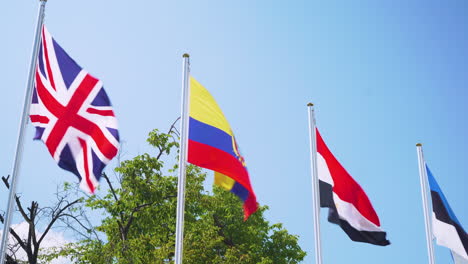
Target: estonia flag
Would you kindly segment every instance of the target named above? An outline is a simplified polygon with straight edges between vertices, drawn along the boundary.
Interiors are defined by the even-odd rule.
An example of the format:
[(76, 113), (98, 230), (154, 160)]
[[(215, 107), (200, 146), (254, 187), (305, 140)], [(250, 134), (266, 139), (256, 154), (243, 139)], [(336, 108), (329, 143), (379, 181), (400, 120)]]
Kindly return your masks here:
[(373, 208), (371, 203), (366, 194), (359, 184), (350, 176), (328, 149), (317, 129), (316, 133), (317, 137), (317, 161), (320, 191), (320, 206), (329, 208), (329, 214), (328, 218), (329, 222), (337, 224), (342, 228), (353, 241), (362, 242), (383, 246), (391, 244), (386, 238), (386, 233), (381, 229), (379, 219)]
[(437, 240), (437, 244), (449, 248), (452, 252), (457, 263), (463, 259), (468, 262), (468, 235), (466, 233), (449, 205), (447, 200), (426, 164), (427, 174), (431, 192), (432, 204), (433, 211), (432, 218), (432, 224), (433, 234)]

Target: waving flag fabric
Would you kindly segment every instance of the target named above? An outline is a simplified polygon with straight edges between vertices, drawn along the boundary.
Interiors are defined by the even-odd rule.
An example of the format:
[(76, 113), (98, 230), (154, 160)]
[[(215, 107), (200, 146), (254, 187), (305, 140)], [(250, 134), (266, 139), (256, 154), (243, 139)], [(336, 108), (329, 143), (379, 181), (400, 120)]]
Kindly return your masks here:
[(468, 264), (468, 259), (466, 259), (453, 252), (450, 253), (452, 253), (452, 257), (455, 264)]
[(426, 169), (431, 192), (433, 214), (432, 215), (432, 225), (433, 233), (437, 240), (437, 244), (449, 248), (454, 254), (454, 259), (458, 259), (459, 263), (463, 259), (468, 262), (468, 236), (452, 210), (446, 198), (432, 174), (427, 165), (426, 164)]
[(42, 30), (42, 39), (37, 62), (36, 79), (36, 85), (33, 93), (30, 114), (31, 123), (36, 127), (35, 139), (43, 141), (54, 159), (60, 167), (73, 173), (80, 179), (80, 187), (86, 191), (93, 193), (96, 188), (103, 169), (108, 162), (117, 154), (119, 146), (119, 138), (116, 119), (108, 97), (103, 88), (102, 82), (92, 76), (78, 65), (55, 41), (44, 26)]
[(249, 175), (244, 159), (240, 153), (236, 140), (230, 126), (221, 110), (212, 96), (201, 84), (191, 77), (190, 82), (189, 136), (188, 153), (188, 162), (201, 167), (215, 171), (215, 183), (238, 196), (244, 203), (244, 215), (246, 219), (259, 208), (250, 182)]
[(353, 241), (362, 242), (383, 246), (391, 244), (386, 238), (386, 233), (381, 229), (379, 219), (373, 208), (371, 203), (366, 194), (359, 184), (355, 181), (341, 165), (329, 150), (317, 129), (316, 131), (317, 139), (317, 161), (320, 191), (320, 206), (329, 208), (329, 222), (337, 224), (342, 228)]

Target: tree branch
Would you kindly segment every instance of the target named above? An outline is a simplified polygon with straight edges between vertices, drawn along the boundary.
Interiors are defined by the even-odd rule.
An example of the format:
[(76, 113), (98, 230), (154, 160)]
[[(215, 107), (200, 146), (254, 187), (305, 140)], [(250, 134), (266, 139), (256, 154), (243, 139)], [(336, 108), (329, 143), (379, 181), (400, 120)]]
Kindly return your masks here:
[[(122, 231), (123, 233), (124, 231), (125, 238), (127, 234), (134, 219), (134, 214), (138, 212), (144, 208), (152, 205), (156, 203), (155, 202), (151, 202), (151, 203), (142, 204), (135, 207), (132, 211), (127, 223)], [(167, 196), (162, 198), (164, 200), (177, 197), (176, 195), (171, 195)]]
[(21, 247), (22, 248), (26, 251), (27, 250), (26, 246), (22, 240), (16, 232), (11, 228), (10, 229), (10, 234), (12, 234), (12, 236), (16, 239), (18, 243)]
[(30, 227), (30, 236), (28, 235), (28, 244), (30, 243), (29, 240), (29, 238), (32, 238), (32, 241), (35, 246), (36, 246), (37, 242), (37, 239), (35, 231), (35, 221), (34, 221), (38, 213), (38, 203), (33, 201), (30, 209), (30, 213), (31, 223), (29, 223)]
[(224, 238), (223, 241), (227, 246), (234, 247), (235, 245), (232, 239), (228, 239), (225, 235), (223, 229), (226, 225), (221, 223), (221, 222), (216, 214), (214, 214), (213, 217), (214, 221), (216, 226), (219, 227), (218, 234), (219, 235)]
[(127, 234), (134, 219), (134, 214), (144, 208), (153, 204), (155, 203), (153, 202), (154, 203), (149, 203), (143, 204), (138, 206), (133, 209), (127, 223), (123, 229), (122, 231), (125, 236), (125, 238)]
[(84, 229), (88, 232), (91, 230), (89, 229), (83, 224), (81, 222), (76, 216), (69, 214), (63, 214), (60, 216), (64, 217), (68, 217), (74, 220)]
[[(103, 173), (102, 176), (106, 181), (116, 202), (119, 203), (120, 203), (120, 201), (117, 196), (116, 192), (107, 174)], [(124, 216), (122, 212), (119, 212), (120, 220), (117, 219), (117, 223), (122, 236), (122, 240), (125, 240), (124, 232), (124, 228), (122, 222), (124, 220)]]
[(31, 220), (27, 215), (24, 209), (23, 208), (18, 196), (16, 195), (15, 194), (15, 198), (18, 209), (20, 212), (22, 216), (28, 224), (29, 222), (30, 224)]
[(113, 195), (116, 202), (119, 202), (119, 200), (116, 194), (116, 192), (111, 182), (110, 181), (109, 176), (108, 178), (107, 174), (103, 173), (102, 176), (106, 181), (110, 188), (112, 195)]
[(2, 180), (7, 188), (8, 190), (10, 187), (10, 186), (8, 182), (10, 176), (9, 174), (6, 178), (3, 176), (2, 175)]
[[(182, 117), (178, 117), (172, 124), (170, 128), (167, 133), (170, 136), (174, 129), (175, 130), (177, 131), (178, 134), (178, 132), (176, 128), (175, 125), (181, 118)], [(164, 152), (165, 148), (158, 147), (159, 151), (159, 153), (156, 158), (158, 161)]]
[(182, 118), (180, 117), (178, 117), (173, 123), (170, 128), (168, 132), (166, 133), (169, 134), (171, 133), (173, 129), (178, 130), (175, 128), (175, 124)]
[(68, 204), (57, 212), (53, 217), (51, 221), (41, 236), (37, 244), (39, 245), (42, 241), (46, 235), (50, 230), (53, 225), (57, 220), (59, 218), (63, 215), (60, 215), (67, 209), (77, 203), (80, 202), (80, 199), (78, 199)]

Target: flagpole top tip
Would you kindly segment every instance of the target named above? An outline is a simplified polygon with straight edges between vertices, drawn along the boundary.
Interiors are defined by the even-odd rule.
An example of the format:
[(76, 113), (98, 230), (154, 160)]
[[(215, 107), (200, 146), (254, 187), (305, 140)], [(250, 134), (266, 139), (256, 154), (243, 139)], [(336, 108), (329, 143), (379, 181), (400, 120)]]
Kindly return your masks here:
[(312, 107), (310, 106), (314, 106), (314, 104), (309, 102), (307, 105), (307, 106)]
[(423, 145), (421, 143), (417, 143), (416, 145), (417, 147), (421, 147)]
[(184, 53), (183, 56), (184, 58), (188, 58), (191, 56), (187, 53)]

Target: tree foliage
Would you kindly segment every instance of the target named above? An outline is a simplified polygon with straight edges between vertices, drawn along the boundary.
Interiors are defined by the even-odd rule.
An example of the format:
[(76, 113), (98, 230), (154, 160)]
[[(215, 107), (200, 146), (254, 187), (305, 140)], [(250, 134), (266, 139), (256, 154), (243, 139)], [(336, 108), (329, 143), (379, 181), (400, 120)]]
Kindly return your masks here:
[[(109, 187), (104, 197), (90, 196), (85, 205), (92, 210), (103, 212), (103, 219), (95, 229), (102, 234), (101, 238), (87, 237), (62, 249), (50, 259), (64, 254), (78, 263), (106, 264), (111, 263), (139, 264), (156, 263), (172, 263), (174, 257), (177, 193), (176, 160), (171, 151), (178, 151), (177, 133), (173, 125), (169, 133), (161, 133), (156, 129), (149, 134), (148, 142), (160, 152), (154, 156), (144, 154), (123, 162), (116, 169), (118, 176), (117, 184), (113, 183), (107, 175), (102, 175)], [(232, 194), (216, 187), (211, 194), (204, 190), (205, 173), (198, 167), (189, 164), (187, 171), (184, 243), (184, 263), (190, 264), (209, 263), (255, 263), (270, 264), (297, 263), (304, 259), (305, 253), (298, 245), (298, 237), (290, 234), (279, 224), (271, 224), (263, 218), (267, 207), (263, 206), (246, 221), (243, 220), (242, 203)], [(164, 159), (170, 165), (166, 165)]]

